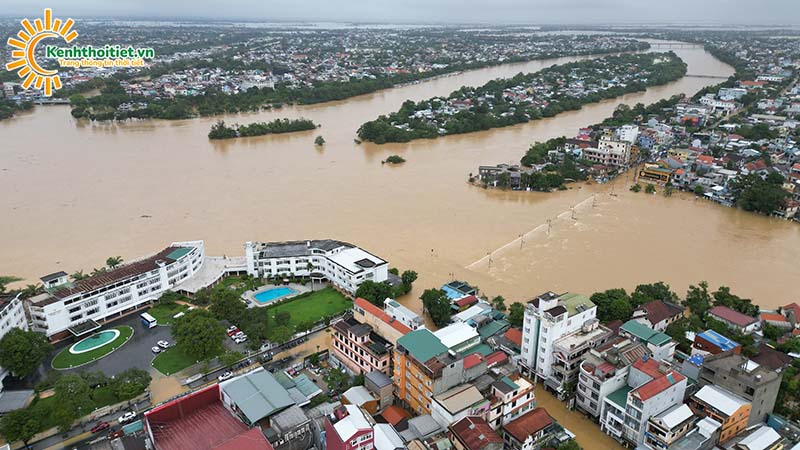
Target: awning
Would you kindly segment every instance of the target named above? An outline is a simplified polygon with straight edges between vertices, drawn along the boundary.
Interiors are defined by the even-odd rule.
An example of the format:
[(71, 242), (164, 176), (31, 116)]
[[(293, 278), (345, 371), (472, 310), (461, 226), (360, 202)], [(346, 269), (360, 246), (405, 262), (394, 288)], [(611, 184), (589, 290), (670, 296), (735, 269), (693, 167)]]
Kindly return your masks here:
[(91, 319), (80, 323), (68, 328), (68, 330), (72, 335), (77, 337), (91, 332), (100, 328), (102, 326), (95, 321)]

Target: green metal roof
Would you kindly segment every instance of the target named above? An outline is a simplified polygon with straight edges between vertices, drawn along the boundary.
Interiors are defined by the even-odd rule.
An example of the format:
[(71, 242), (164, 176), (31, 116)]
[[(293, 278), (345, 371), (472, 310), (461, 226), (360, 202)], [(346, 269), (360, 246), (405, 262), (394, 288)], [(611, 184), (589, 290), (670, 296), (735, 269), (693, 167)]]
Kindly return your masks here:
[(182, 247), (170, 252), (167, 256), (166, 254), (166, 258), (174, 260), (177, 260), (188, 253), (194, 249), (187, 247)]
[(500, 380), (506, 384), (513, 389), (519, 389), (519, 385), (518, 385), (511, 380), (511, 379), (506, 376), (503, 376)]
[(495, 320), (488, 323), (477, 330), (481, 338), (481, 339), (485, 339), (501, 332), (510, 327), (510, 323), (505, 320)]
[(493, 352), (492, 348), (486, 344), (482, 344), (472, 347), (460, 353), (461, 356), (467, 356), (474, 353), (480, 353), (483, 357), (487, 356)]
[(622, 325), (621, 329), (643, 341), (658, 346), (660, 346), (670, 341), (671, 337), (665, 333), (656, 331), (645, 325), (635, 320), (630, 320)]
[(574, 293), (566, 293), (559, 298), (559, 304), (562, 304), (568, 310), (568, 316), (573, 316), (580, 312), (578, 307), (582, 306), (586, 309), (594, 307), (594, 303), (587, 297), (583, 295)]
[(423, 363), (436, 356), (447, 352), (448, 348), (430, 331), (426, 329), (419, 329), (411, 332), (398, 339), (397, 343), (408, 351), (414, 358)]
[(607, 396), (608, 400), (618, 405), (624, 410), (626, 405), (627, 399), (627, 394), (633, 389), (626, 385), (621, 388), (613, 392)]

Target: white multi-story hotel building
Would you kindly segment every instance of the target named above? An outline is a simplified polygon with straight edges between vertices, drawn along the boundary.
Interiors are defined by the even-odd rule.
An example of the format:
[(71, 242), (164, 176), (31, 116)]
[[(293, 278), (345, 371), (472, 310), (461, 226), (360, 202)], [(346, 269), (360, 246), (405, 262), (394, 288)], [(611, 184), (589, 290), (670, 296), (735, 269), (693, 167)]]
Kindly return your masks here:
[(246, 242), (245, 253), (248, 274), (258, 277), (283, 276), (300, 276), (323, 277), (340, 289), (352, 295), (361, 283), (367, 280), (382, 282), (388, 280), (388, 262), (366, 251), (351, 244), (339, 241), (326, 239), (322, 240), (296, 241), (263, 243), (259, 242)]
[(204, 241), (175, 242), (156, 254), (74, 282), (69, 282), (66, 274), (62, 272), (42, 277), (47, 292), (29, 299), (27, 304), (33, 330), (44, 333), (52, 341), (62, 340), (72, 335), (79, 336), (98, 328), (100, 324), (126, 315), (159, 298), (162, 293), (173, 288), (193, 275), (202, 267), (204, 259)]
[[(19, 328), (25, 330), (29, 329), (23, 306), (23, 302), (18, 295), (0, 295), (0, 339), (13, 328)], [(0, 393), (3, 388), (2, 382), (9, 373), (0, 366)]]
[(529, 375), (547, 380), (553, 375), (555, 341), (562, 337), (580, 330), (585, 323), (596, 320), (596, 312), (597, 308), (587, 297), (577, 294), (568, 293), (559, 295), (550, 291), (535, 298), (527, 303), (524, 316), (520, 364), (523, 371)]

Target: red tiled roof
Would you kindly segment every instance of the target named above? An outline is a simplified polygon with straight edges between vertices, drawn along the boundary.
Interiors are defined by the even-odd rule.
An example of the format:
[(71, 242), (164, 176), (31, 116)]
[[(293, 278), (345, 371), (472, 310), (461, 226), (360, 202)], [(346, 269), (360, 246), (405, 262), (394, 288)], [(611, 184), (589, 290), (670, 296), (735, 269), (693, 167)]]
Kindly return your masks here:
[(385, 311), (369, 302), (368, 300), (361, 298), (356, 298), (354, 305), (359, 307), (388, 324), (393, 328), (403, 334), (410, 333), (411, 329), (397, 320), (393, 320)]
[(521, 347), (522, 339), (522, 330), (518, 328), (512, 327), (505, 332), (504, 337), (510, 341)]
[(795, 317), (799, 319), (800, 319), (800, 305), (794, 302), (791, 303), (784, 306), (783, 307), (784, 310), (790, 310), (794, 311)]
[(635, 390), (632, 394), (638, 397), (640, 400), (645, 401), (657, 395), (677, 383), (683, 380), (686, 377), (675, 371), (671, 371), (666, 374), (660, 376), (646, 383)]
[(386, 408), (381, 414), (384, 419), (393, 426), (395, 426), (403, 420), (408, 419), (412, 417), (410, 413), (397, 405), (393, 405)]
[(713, 163), (713, 157), (709, 155), (701, 155), (697, 157), (697, 160), (703, 163), (709, 164)]
[(500, 351), (495, 351), (484, 358), (487, 364), (487, 368), (490, 368), (496, 365), (505, 363), (508, 359), (508, 356), (504, 352)]
[(454, 301), (454, 304), (460, 307), (466, 306), (468, 305), (472, 305), (478, 302), (478, 298), (477, 297), (473, 295), (468, 295), (470, 296), (466, 296)]
[(481, 363), (483, 360), (482, 354), (478, 353), (474, 353), (465, 357), (463, 363), (464, 368), (467, 369), (474, 367)]
[(641, 358), (634, 362), (633, 367), (642, 372), (646, 374), (652, 378), (656, 378), (662, 376), (662, 373), (658, 370), (659, 366), (658, 362), (653, 359), (648, 357), (646, 360)]
[(273, 446), (268, 441), (260, 429), (256, 427), (251, 429), (216, 447), (212, 450), (274, 450)]
[(504, 430), (515, 438), (518, 442), (524, 442), (528, 437), (537, 433), (552, 424), (553, 420), (544, 408), (538, 407), (503, 426)]
[(783, 322), (787, 322), (787, 320), (784, 316), (780, 314), (770, 313), (761, 313), (760, 316), (761, 321)]
[(743, 314), (724, 306), (716, 306), (707, 312), (726, 321), (741, 327), (745, 327), (757, 322), (757, 319)]
[(484, 419), (478, 416), (468, 416), (450, 425), (449, 430), (463, 445), (466, 450), (481, 450), (490, 445), (495, 444), (503, 445), (503, 440), (491, 427)]

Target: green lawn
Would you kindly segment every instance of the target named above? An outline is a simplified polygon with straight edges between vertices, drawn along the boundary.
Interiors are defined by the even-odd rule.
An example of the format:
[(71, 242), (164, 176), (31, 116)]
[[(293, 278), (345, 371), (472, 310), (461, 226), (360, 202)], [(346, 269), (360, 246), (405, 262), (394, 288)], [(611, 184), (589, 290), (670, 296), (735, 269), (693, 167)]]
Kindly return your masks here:
[(248, 290), (252, 290), (256, 289), (264, 284), (260, 278), (255, 278), (244, 276), (229, 276), (220, 281), (213, 289), (233, 289), (239, 296)]
[(327, 316), (335, 316), (353, 307), (352, 302), (343, 295), (331, 287), (328, 287), (322, 290), (301, 295), (293, 299), (288, 300), (267, 308), (270, 316), (274, 316), (278, 311), (287, 311), (291, 316), (289, 326), (293, 331), (298, 323), (311, 321), (315, 322)]
[(152, 366), (165, 375), (171, 375), (180, 371), (196, 363), (194, 359), (186, 355), (177, 347), (173, 346), (165, 351), (163, 351), (156, 356), (152, 362)]
[(111, 328), (120, 331), (120, 335), (113, 341), (97, 349), (88, 352), (77, 354), (73, 354), (68, 351), (71, 345), (63, 349), (52, 361), (52, 367), (56, 369), (67, 369), (85, 364), (101, 358), (109, 354), (127, 342), (133, 334), (133, 329), (128, 326), (120, 326)]
[(172, 323), (174, 314), (188, 310), (188, 306), (175, 303), (173, 304), (159, 304), (147, 311), (150, 314), (156, 319), (159, 325), (168, 325)]

